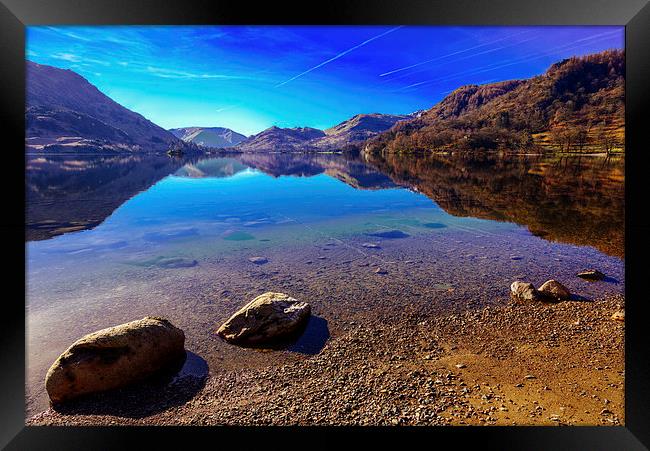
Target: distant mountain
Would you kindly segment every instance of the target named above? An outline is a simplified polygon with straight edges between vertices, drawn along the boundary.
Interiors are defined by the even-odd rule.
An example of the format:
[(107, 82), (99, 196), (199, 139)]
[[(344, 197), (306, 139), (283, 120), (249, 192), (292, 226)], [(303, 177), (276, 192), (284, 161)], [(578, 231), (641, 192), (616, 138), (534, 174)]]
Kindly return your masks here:
[(325, 136), (314, 141), (313, 144), (320, 148), (339, 148), (347, 145), (364, 141), (371, 137), (392, 127), (396, 122), (410, 118), (410, 115), (395, 115), (374, 113), (372, 114), (359, 114), (335, 126), (325, 130)]
[(324, 131), (313, 128), (285, 128), (271, 127), (258, 134), (250, 137), (235, 147), (240, 151), (250, 152), (270, 150), (295, 151), (341, 150), (350, 145), (362, 142), (388, 129), (401, 120), (410, 119), (413, 115), (394, 115), (375, 113), (371, 114), (359, 114), (339, 124)]
[(315, 150), (315, 146), (311, 145), (311, 141), (326, 136), (323, 131), (313, 128), (306, 127), (288, 128), (281, 128), (274, 126), (250, 137), (236, 146), (236, 149), (245, 152), (268, 151), (284, 151), (307, 150)]
[(75, 72), (27, 61), (26, 69), (27, 77), (26, 110), (26, 151), (63, 151), (67, 152), (90, 151), (117, 151), (161, 153), (166, 151), (172, 146), (177, 146), (182, 142), (171, 133), (156, 125), (139, 114), (125, 108), (106, 96), (86, 80)]
[(175, 136), (186, 142), (192, 142), (202, 147), (221, 148), (234, 146), (245, 140), (247, 137), (230, 129), (221, 127), (186, 127), (184, 128), (176, 128), (168, 130)]
[(389, 130), (368, 141), (363, 148), (366, 153), (441, 150), (474, 150), (515, 149), (544, 146), (562, 150), (610, 150), (624, 146), (624, 109), (625, 51), (613, 50), (582, 57), (574, 57), (554, 64), (543, 74), (529, 79), (508, 81), (479, 86), (471, 85), (458, 88), (435, 106), (411, 119), (399, 122)]

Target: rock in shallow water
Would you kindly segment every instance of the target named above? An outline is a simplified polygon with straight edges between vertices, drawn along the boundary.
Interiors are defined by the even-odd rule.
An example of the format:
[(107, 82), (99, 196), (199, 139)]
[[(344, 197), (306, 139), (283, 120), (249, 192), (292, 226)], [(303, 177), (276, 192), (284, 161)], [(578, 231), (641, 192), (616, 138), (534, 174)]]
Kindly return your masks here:
[(217, 334), (225, 340), (234, 344), (252, 345), (275, 341), (281, 338), (289, 336), (298, 330), (310, 316), (311, 308), (308, 303), (299, 301), (283, 293), (267, 292), (257, 297), (233, 315), (217, 330)]
[(74, 343), (56, 360), (47, 373), (45, 383), (47, 392), (54, 405), (83, 395), (121, 387), (140, 381), (177, 362), (185, 356), (184, 345), (185, 337), (183, 331), (175, 327), (166, 319), (154, 317), (146, 317), (139, 320), (101, 330), (85, 336)]
[(538, 291), (547, 297), (559, 300), (569, 300), (571, 296), (570, 292), (564, 285), (559, 282), (552, 279), (547, 281), (540, 287)]
[(253, 263), (259, 265), (266, 264), (268, 261), (268, 259), (264, 257), (258, 256), (253, 256), (255, 257), (250, 257), (248, 260)]
[(381, 230), (376, 232), (366, 233), (367, 236), (380, 237), (380, 238), (393, 239), (405, 238), (411, 236), (406, 233), (399, 230)]
[(605, 275), (601, 272), (595, 269), (589, 269), (579, 272), (577, 275), (578, 277), (589, 280), (601, 280), (605, 278)]
[(525, 300), (537, 300), (541, 297), (538, 291), (533, 285), (534, 284), (518, 281), (516, 281), (511, 284), (511, 293), (514, 297)]

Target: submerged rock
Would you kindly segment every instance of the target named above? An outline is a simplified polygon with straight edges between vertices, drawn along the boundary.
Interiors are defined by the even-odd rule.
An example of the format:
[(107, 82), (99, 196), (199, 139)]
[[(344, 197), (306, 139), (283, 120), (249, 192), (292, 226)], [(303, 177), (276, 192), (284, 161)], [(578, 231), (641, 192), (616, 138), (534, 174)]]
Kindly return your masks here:
[(375, 271), (376, 274), (383, 275), (388, 274), (388, 271), (384, 269), (380, 268), (377, 268)]
[(161, 258), (156, 261), (155, 265), (161, 268), (184, 268), (193, 267), (198, 264), (197, 260), (192, 260), (181, 257), (170, 257), (168, 258)]
[(555, 280), (552, 279), (547, 281), (540, 287), (538, 291), (547, 297), (552, 298), (559, 300), (566, 300), (570, 299), (571, 295), (570, 291), (562, 284)]
[(264, 257), (258, 256), (253, 256), (255, 257), (250, 257), (248, 260), (253, 263), (259, 265), (265, 264), (268, 263), (268, 259)]
[(217, 330), (217, 334), (227, 341), (236, 344), (246, 344), (251, 345), (274, 341), (280, 338), (289, 336), (295, 332), (304, 324), (311, 314), (311, 308), (308, 303), (299, 301), (283, 293), (267, 292), (257, 297), (233, 315)]
[(601, 272), (595, 269), (588, 269), (582, 271), (578, 273), (577, 274), (578, 277), (589, 280), (601, 280), (605, 278), (605, 275)]
[(625, 322), (625, 311), (623, 310), (619, 310), (615, 312), (614, 312), (610, 318), (613, 320)]
[(399, 230), (393, 229), (395, 230), (384, 230), (368, 233), (366, 233), (367, 236), (371, 236), (389, 239), (397, 239), (411, 236)]
[(514, 297), (525, 300), (537, 300), (541, 297), (538, 291), (531, 283), (516, 281), (511, 284), (511, 293)]
[(373, 243), (362, 243), (361, 246), (367, 248), (374, 249), (378, 249), (381, 247), (377, 244)]
[(45, 384), (47, 392), (53, 404), (57, 404), (84, 395), (121, 387), (140, 381), (177, 362), (185, 356), (184, 345), (185, 337), (183, 331), (175, 327), (166, 319), (154, 317), (146, 317), (139, 320), (104, 329), (87, 335), (73, 343), (52, 365), (46, 375)]

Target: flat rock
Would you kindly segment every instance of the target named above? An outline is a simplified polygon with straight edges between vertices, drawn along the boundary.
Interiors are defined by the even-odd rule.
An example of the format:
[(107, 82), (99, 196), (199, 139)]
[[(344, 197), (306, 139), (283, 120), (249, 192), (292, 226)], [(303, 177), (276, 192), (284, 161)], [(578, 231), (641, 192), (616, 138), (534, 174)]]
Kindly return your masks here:
[(595, 269), (588, 269), (582, 271), (578, 273), (577, 274), (578, 277), (589, 280), (601, 280), (605, 278), (605, 275), (601, 272)]
[(557, 281), (553, 279), (551, 279), (542, 284), (538, 290), (542, 294), (547, 297), (559, 300), (569, 300), (571, 296), (570, 292), (564, 285)]
[(388, 274), (388, 271), (384, 269), (380, 268), (377, 268), (375, 271), (376, 275), (377, 274), (383, 275)]
[(540, 297), (538, 290), (530, 283), (520, 281), (516, 281), (511, 284), (511, 293), (514, 297), (525, 300), (538, 300)]
[(254, 299), (234, 314), (217, 330), (217, 334), (225, 340), (234, 344), (255, 345), (274, 341), (291, 335), (304, 325), (311, 313), (311, 308), (309, 304), (295, 299), (284, 293), (267, 292)]
[(366, 234), (367, 236), (371, 236), (389, 239), (396, 239), (409, 237), (410, 235), (406, 234), (406, 233), (399, 230), (394, 229), (392, 230), (383, 230), (367, 233)]
[(188, 259), (181, 257), (160, 258), (155, 264), (155, 265), (161, 268), (171, 269), (172, 268), (184, 268), (193, 267), (198, 264), (197, 260)]
[(248, 260), (253, 263), (259, 265), (265, 264), (268, 263), (268, 259), (266, 257), (258, 256), (253, 256), (255, 257), (250, 257)]
[(377, 249), (381, 247), (377, 244), (373, 243), (364, 243), (360, 245), (366, 248)]
[(184, 345), (185, 337), (183, 331), (175, 327), (166, 319), (155, 317), (146, 317), (139, 320), (104, 329), (85, 336), (73, 343), (52, 365), (46, 375), (45, 384), (47, 392), (54, 405), (84, 395), (122, 387), (142, 380), (179, 361), (185, 356)]

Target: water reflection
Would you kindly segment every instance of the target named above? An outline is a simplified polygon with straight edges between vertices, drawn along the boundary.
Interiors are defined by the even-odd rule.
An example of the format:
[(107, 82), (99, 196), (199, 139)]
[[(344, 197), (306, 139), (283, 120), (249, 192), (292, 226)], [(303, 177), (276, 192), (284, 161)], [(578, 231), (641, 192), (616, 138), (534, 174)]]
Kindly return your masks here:
[[(620, 157), (518, 155), (470, 154), (406, 156), (395, 154), (375, 156), (364, 159), (332, 154), (297, 154), (269, 153), (231, 155), (194, 161), (186, 161), (164, 157), (125, 156), (97, 157), (34, 157), (27, 160), (27, 240), (45, 239), (64, 233), (92, 228), (103, 222), (115, 209), (139, 192), (146, 190), (168, 175), (185, 178), (230, 178), (257, 171), (273, 176), (311, 177), (324, 174), (357, 189), (379, 190), (403, 187), (424, 194), (451, 215), (511, 222), (526, 226), (534, 235), (550, 240), (579, 245), (590, 245), (610, 255), (624, 256), (624, 160)], [(152, 242), (169, 239), (171, 235), (180, 238), (197, 234), (197, 229), (190, 227), (182, 230), (149, 232), (146, 239)], [(446, 226), (439, 223), (428, 223), (423, 226), (432, 229)], [(155, 225), (157, 219), (151, 216), (148, 221)]]
[(392, 178), (395, 182), (423, 193), (451, 215), (512, 222), (527, 226), (531, 233), (544, 239), (579, 245), (590, 245), (607, 254), (624, 257), (624, 159), (620, 157), (591, 156), (515, 155), (482, 154), (476, 155), (445, 155), (435, 154), (415, 157), (392, 154), (370, 157), (368, 162)]

